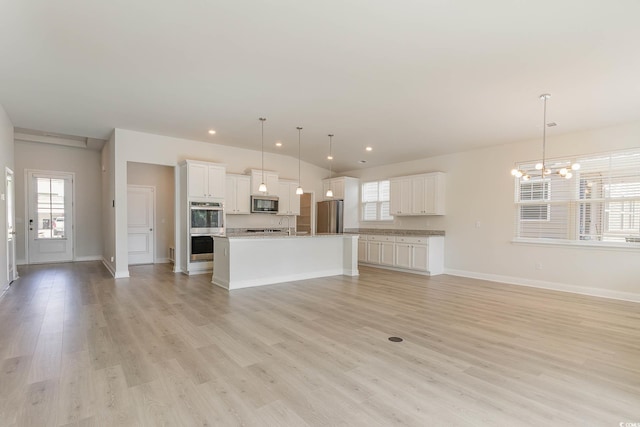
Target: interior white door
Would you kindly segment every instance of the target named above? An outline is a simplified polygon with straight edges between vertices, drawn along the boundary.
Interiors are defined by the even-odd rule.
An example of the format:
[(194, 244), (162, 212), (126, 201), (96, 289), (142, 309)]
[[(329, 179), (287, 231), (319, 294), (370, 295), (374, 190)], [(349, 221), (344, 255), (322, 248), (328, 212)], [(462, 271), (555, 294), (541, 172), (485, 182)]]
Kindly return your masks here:
[(28, 243), (29, 263), (69, 262), (73, 260), (74, 241), (73, 236), (74, 227), (73, 208), (73, 174), (60, 172), (27, 171), (29, 215), (28, 228)]
[(6, 200), (6, 218), (7, 240), (7, 282), (10, 283), (17, 279), (17, 272), (15, 258), (15, 237), (16, 233), (15, 228), (15, 194), (14, 189), (15, 187), (13, 171), (7, 168), (6, 169), (6, 190), (5, 194)]
[(146, 186), (136, 186), (130, 185), (128, 188), (127, 216), (128, 220), (128, 261), (130, 265), (137, 264), (147, 264), (154, 263), (154, 256), (155, 240), (154, 236), (155, 200), (155, 188)]

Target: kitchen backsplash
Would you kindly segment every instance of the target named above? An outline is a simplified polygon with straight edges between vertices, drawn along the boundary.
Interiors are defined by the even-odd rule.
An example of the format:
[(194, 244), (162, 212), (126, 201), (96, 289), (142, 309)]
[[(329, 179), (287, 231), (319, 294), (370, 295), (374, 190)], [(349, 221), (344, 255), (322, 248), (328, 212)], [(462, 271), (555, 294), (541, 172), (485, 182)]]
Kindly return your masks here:
[(296, 216), (285, 216), (270, 214), (250, 214), (248, 215), (226, 215), (226, 228), (246, 229), (249, 228), (276, 228), (280, 227), (285, 228), (287, 227), (287, 217), (289, 218), (291, 228), (296, 226)]

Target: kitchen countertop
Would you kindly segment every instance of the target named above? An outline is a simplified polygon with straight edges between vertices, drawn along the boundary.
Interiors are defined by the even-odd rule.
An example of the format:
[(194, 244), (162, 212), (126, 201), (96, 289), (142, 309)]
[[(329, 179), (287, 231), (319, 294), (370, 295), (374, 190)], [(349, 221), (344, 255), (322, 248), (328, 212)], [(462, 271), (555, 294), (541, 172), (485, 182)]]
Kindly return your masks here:
[(359, 234), (378, 235), (401, 236), (414, 236), (418, 237), (427, 236), (445, 236), (445, 230), (412, 230), (390, 229), (364, 228), (351, 228), (349, 229), (345, 229), (345, 234)]
[(268, 232), (264, 233), (229, 233), (225, 236), (214, 236), (217, 237), (231, 239), (273, 239), (296, 238), (320, 238), (324, 237), (349, 236), (350, 234), (322, 233), (318, 234), (300, 233), (294, 233), (289, 235), (285, 232)]

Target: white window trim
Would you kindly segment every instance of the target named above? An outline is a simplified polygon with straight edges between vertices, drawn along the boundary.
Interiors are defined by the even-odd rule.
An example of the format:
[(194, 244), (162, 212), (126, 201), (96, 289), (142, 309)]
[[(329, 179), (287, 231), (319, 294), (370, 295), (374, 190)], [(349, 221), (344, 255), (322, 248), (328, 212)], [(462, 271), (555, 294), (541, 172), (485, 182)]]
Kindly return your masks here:
[(567, 247), (578, 248), (590, 250), (617, 250), (630, 251), (634, 252), (640, 250), (640, 243), (622, 243), (582, 240), (570, 240), (550, 239), (536, 238), (532, 239), (526, 238), (515, 238), (511, 240), (511, 244), (531, 246), (547, 246)]

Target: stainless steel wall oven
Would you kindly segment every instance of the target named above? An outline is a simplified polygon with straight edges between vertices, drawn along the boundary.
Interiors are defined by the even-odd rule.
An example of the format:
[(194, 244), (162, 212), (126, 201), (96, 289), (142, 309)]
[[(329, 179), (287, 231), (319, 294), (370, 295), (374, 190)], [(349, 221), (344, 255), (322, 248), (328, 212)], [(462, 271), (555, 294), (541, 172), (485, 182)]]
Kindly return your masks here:
[(222, 202), (190, 202), (190, 235), (225, 235), (225, 220), (224, 207)]
[(191, 247), (190, 260), (191, 262), (206, 261), (213, 261), (214, 244), (212, 236), (191, 236)]

